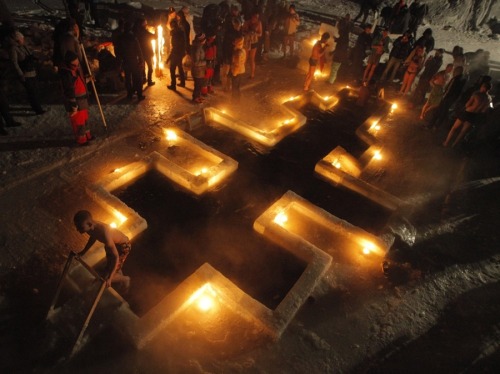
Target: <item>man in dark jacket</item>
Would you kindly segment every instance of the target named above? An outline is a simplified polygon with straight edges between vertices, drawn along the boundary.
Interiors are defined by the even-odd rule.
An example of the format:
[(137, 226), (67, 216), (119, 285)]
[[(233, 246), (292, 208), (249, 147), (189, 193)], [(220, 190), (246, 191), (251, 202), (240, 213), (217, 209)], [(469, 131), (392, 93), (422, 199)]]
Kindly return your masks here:
[(136, 92), (139, 101), (146, 99), (143, 95), (143, 84), (144, 62), (141, 49), (138, 41), (132, 32), (132, 24), (129, 22), (125, 22), (124, 29), (124, 33), (118, 38), (118, 42), (115, 51), (117, 56), (122, 62), (123, 68), (125, 75), (125, 84), (127, 91), (127, 96), (130, 100)]
[(167, 88), (171, 90), (176, 91), (176, 68), (178, 69), (180, 81), (179, 86), (181, 87), (185, 87), (185, 73), (183, 69), (182, 62), (183, 58), (186, 54), (187, 46), (186, 35), (184, 30), (180, 28), (178, 21), (175, 19), (170, 22), (171, 40), (171, 52), (168, 58), (167, 62), (169, 63), (170, 67), (171, 84)]
[(371, 30), (372, 26), (369, 24), (363, 25), (363, 31), (358, 37), (355, 45), (352, 51), (351, 58), (352, 66), (352, 70), (355, 77), (360, 77), (363, 71), (363, 62), (367, 55), (367, 51), (371, 50), (372, 39)]
[(155, 35), (147, 30), (147, 20), (143, 18), (139, 18), (136, 22), (134, 29), (136, 37), (139, 43), (144, 61), (147, 66), (147, 75), (143, 71), (143, 80), (145, 84), (147, 76), (147, 81), (149, 87), (155, 84), (152, 78), (154, 68), (153, 63), (153, 59), (154, 53), (151, 41), (155, 39)]
[(390, 72), (390, 81), (394, 80), (397, 72), (402, 63), (408, 56), (411, 50), (410, 36), (408, 32), (406, 32), (395, 40), (391, 49), (389, 61), (388, 61), (380, 79), (381, 81), (385, 81)]

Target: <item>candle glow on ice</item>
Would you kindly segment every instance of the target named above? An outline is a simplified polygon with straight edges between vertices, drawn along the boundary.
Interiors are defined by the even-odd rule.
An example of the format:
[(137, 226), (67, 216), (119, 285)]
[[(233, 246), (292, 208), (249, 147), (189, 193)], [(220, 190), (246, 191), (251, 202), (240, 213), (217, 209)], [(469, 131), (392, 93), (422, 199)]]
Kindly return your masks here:
[(189, 304), (196, 304), (198, 310), (203, 312), (207, 312), (214, 309), (216, 302), (217, 294), (216, 292), (209, 282), (206, 283), (191, 295), (187, 302)]

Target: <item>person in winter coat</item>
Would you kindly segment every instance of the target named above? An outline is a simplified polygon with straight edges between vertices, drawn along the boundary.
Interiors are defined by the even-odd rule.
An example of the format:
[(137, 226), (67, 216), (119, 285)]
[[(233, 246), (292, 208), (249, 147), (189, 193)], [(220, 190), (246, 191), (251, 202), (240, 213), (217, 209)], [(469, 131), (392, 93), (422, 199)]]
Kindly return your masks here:
[(192, 61), (192, 71), (191, 71), (194, 81), (194, 87), (192, 99), (194, 103), (202, 103), (203, 99), (201, 96), (201, 92), (204, 82), (206, 71), (206, 62), (205, 55), (204, 46), (206, 42), (206, 37), (204, 33), (199, 33), (201, 34), (197, 34), (193, 42), (191, 55)]
[(17, 74), (18, 78), (22, 83), (26, 91), (30, 105), (35, 113), (38, 115), (44, 114), (45, 110), (41, 107), (39, 97), (38, 82), (36, 68), (35, 64), (36, 60), (31, 51), (27, 48), (23, 34), (15, 30), (11, 37), (10, 58), (12, 62), (14, 69)]
[(79, 38), (80, 34), (80, 30), (77, 22), (73, 19), (69, 19), (67, 25), (67, 29), (65, 33), (60, 37), (58, 46), (54, 46), (54, 48), (59, 48), (59, 55), (65, 58), (67, 52), (69, 51), (77, 55), (81, 66), (83, 63), (83, 56), (80, 45)]
[(336, 45), (334, 50), (332, 53), (332, 59), (330, 73), (328, 80), (328, 84), (333, 84), (336, 80), (338, 72), (342, 64), (348, 61), (349, 45), (349, 35), (351, 31), (352, 27), (352, 23), (350, 19), (350, 14), (346, 14), (338, 23), (338, 29), (339, 37), (335, 39)]
[(64, 105), (69, 117), (76, 140), (78, 145), (86, 145), (89, 141), (93, 139), (87, 124), (88, 118), (88, 97), (86, 81), (81, 72), (78, 56), (74, 52), (67, 51), (64, 60), (64, 65), (60, 66), (58, 73), (61, 81), (64, 99)]
[(384, 82), (390, 73), (389, 81), (393, 81), (400, 66), (403, 61), (407, 58), (409, 54), (411, 49), (410, 36), (408, 31), (394, 41), (393, 46), (390, 53), (390, 57), (383, 72), (380, 80)]
[(240, 97), (241, 78), (245, 72), (246, 54), (244, 47), (244, 36), (239, 36), (234, 41), (234, 47), (231, 66), (230, 72), (232, 81), (232, 96), (234, 100), (239, 101)]
[(181, 11), (184, 15), (184, 19), (185, 19), (189, 26), (189, 36), (187, 40), (188, 44), (188, 47), (190, 47), (192, 39), (193, 41), (194, 39), (196, 34), (194, 28), (194, 24), (193, 22), (194, 18), (192, 14), (190, 14), (190, 11), (188, 6), (182, 6)]
[(119, 38), (115, 50), (117, 57), (122, 63), (125, 76), (125, 84), (127, 92), (127, 98), (131, 99), (135, 92), (139, 101), (145, 99), (143, 92), (143, 83), (144, 61), (139, 43), (132, 31), (132, 24), (129, 22), (125, 22), (124, 29), (124, 33)]
[(222, 59), (221, 75), (222, 87), (224, 91), (229, 91), (231, 86), (230, 68), (231, 68), (233, 52), (234, 48), (234, 42), (238, 37), (242, 36), (241, 30), (242, 24), (238, 9), (236, 6), (231, 6), (231, 14), (227, 18), (225, 24), (226, 28), (222, 45)]
[(153, 63), (153, 59), (154, 53), (151, 41), (155, 39), (155, 35), (147, 30), (147, 20), (144, 18), (139, 18), (134, 26), (134, 33), (139, 43), (142, 52), (142, 56), (147, 67), (147, 75), (145, 71), (143, 73), (143, 83), (147, 82), (148, 86), (154, 85), (155, 83), (152, 79), (154, 68)]
[(435, 41), (433, 36), (433, 32), (431, 28), (427, 28), (424, 32), (422, 36), (415, 42), (415, 45), (420, 45), (425, 48), (425, 53), (428, 54), (433, 50), (435, 45)]
[(185, 31), (180, 28), (177, 19), (173, 19), (170, 24), (171, 46), (171, 52), (168, 58), (167, 63), (169, 64), (170, 70), (171, 84), (167, 88), (171, 90), (176, 91), (176, 68), (179, 72), (179, 80), (180, 78), (179, 87), (185, 87), (185, 74), (182, 63), (183, 58), (186, 54), (187, 47)]
[(363, 70), (363, 62), (366, 57), (366, 52), (371, 49), (372, 37), (371, 32), (372, 26), (369, 24), (365, 24), (363, 27), (363, 32), (359, 35), (357, 39), (354, 47), (351, 54), (352, 70), (353, 75), (356, 77), (360, 76)]
[(214, 73), (215, 69), (217, 52), (216, 38), (215, 34), (214, 35), (208, 36), (205, 45), (206, 72), (205, 75), (204, 84), (202, 88), (202, 95), (205, 96), (209, 93), (214, 93), (212, 85), (212, 81), (214, 77)]

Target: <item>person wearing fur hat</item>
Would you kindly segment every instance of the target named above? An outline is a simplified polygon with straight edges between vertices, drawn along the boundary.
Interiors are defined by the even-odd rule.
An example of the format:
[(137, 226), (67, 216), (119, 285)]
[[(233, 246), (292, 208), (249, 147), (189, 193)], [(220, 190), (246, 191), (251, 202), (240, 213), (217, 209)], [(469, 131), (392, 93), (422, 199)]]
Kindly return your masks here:
[(194, 103), (202, 103), (201, 91), (204, 84), (205, 77), (206, 71), (206, 63), (204, 47), (206, 40), (205, 33), (201, 33), (197, 34), (193, 42), (191, 55), (192, 61), (192, 68), (191, 73), (193, 77), (194, 81), (194, 87), (192, 99)]
[(93, 138), (87, 125), (88, 117), (88, 94), (85, 79), (81, 72), (78, 55), (68, 50), (64, 57), (64, 63), (60, 68), (58, 72), (62, 86), (64, 98), (64, 104), (70, 120), (76, 140), (78, 145), (86, 145)]

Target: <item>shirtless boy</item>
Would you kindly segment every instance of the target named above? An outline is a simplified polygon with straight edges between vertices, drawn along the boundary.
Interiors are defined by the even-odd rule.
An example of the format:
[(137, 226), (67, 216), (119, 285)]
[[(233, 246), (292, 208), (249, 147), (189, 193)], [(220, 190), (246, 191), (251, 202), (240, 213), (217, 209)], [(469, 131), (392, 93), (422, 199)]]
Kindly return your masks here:
[(96, 241), (103, 243), (105, 249), (107, 262), (104, 277), (106, 283), (106, 287), (110, 287), (112, 283), (121, 283), (127, 291), (130, 285), (130, 276), (124, 276), (121, 269), (127, 257), (131, 250), (131, 245), (128, 237), (118, 230), (104, 223), (94, 220), (90, 212), (83, 210), (76, 213), (74, 217), (74, 223), (77, 229), (81, 233), (87, 233), (89, 237), (88, 241), (84, 248), (78, 253), (81, 257), (89, 250)]
[(314, 76), (317, 66), (320, 62), (320, 59), (324, 56), (326, 47), (328, 46), (327, 42), (330, 37), (330, 33), (323, 33), (320, 40), (315, 43), (312, 50), (311, 56), (309, 59), (309, 68), (304, 85), (304, 91), (309, 91), (310, 85)]
[(478, 91), (473, 94), (465, 105), (465, 111), (459, 114), (454, 124), (448, 134), (443, 146), (447, 147), (454, 135), (459, 131), (458, 135), (452, 145), (453, 148), (463, 139), (473, 124), (474, 125), (479, 124), (483, 117), (483, 113), (485, 113), (490, 106), (491, 102), (491, 98), (488, 93), (491, 88), (491, 83), (483, 83)]

